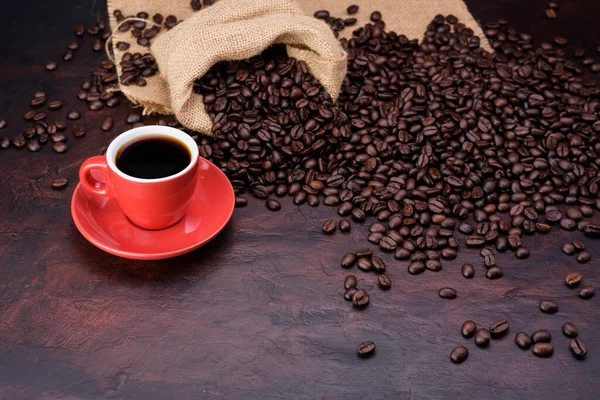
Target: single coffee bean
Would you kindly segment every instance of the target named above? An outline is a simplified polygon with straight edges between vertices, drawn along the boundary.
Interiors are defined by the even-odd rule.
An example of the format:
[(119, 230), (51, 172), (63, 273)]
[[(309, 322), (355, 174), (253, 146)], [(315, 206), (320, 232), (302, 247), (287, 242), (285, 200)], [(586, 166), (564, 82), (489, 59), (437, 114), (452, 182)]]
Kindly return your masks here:
[(362, 270), (367, 272), (371, 270), (372, 268), (372, 263), (370, 259), (365, 257), (362, 257), (357, 260), (357, 267)]
[(546, 18), (551, 19), (555, 19), (557, 18), (557, 14), (555, 10), (550, 8), (549, 8), (545, 10), (545, 14)]
[(267, 199), (265, 203), (266, 208), (272, 211), (277, 211), (281, 209), (281, 203), (278, 201), (274, 199)]
[(576, 251), (580, 251), (585, 250), (585, 246), (583, 242), (579, 240), (574, 240), (573, 243), (573, 245)]
[(344, 218), (343, 218), (339, 220), (338, 225), (339, 228), (341, 232), (350, 232), (351, 228), (351, 225), (350, 221)]
[(583, 277), (580, 273), (576, 272), (570, 272), (572, 273), (568, 273), (565, 279), (565, 283), (570, 287), (576, 287), (581, 281)]
[(462, 265), (461, 271), (464, 278), (469, 279), (473, 278), (475, 274), (475, 270), (473, 266), (472, 265), (467, 263)]
[(345, 278), (344, 283), (344, 288), (347, 290), (351, 289), (356, 287), (357, 283), (357, 278), (353, 275), (349, 275)]
[(49, 71), (55, 71), (57, 68), (57, 63), (53, 61), (47, 61), (45, 65), (45, 69)]
[(549, 300), (541, 300), (539, 303), (539, 308), (541, 312), (552, 314), (557, 312), (558, 310), (558, 305), (555, 301)]
[(382, 18), (382, 16), (381, 12), (377, 11), (374, 11), (371, 15), (370, 17), (371, 21), (376, 22), (381, 20)]
[(83, 36), (85, 32), (85, 30), (84, 26), (80, 25), (79, 25), (75, 27), (75, 34), (79, 37)]
[(2, 129), (6, 128), (7, 124), (7, 121), (4, 119), (0, 119), (0, 129)]
[(357, 346), (358, 355), (361, 357), (366, 357), (370, 356), (374, 353), (376, 346), (374, 342), (370, 341), (366, 341), (361, 343)]
[(587, 263), (591, 258), (591, 253), (585, 250), (584, 250), (580, 252), (579, 252), (576, 257), (577, 262), (582, 263)]
[(577, 224), (575, 220), (571, 219), (572, 218), (563, 217), (560, 221), (560, 227), (568, 231), (572, 231), (575, 229), (576, 229)]
[(567, 322), (562, 325), (562, 331), (565, 336), (570, 338), (574, 338), (578, 336), (578, 331), (577, 327), (573, 324), (569, 322)]
[(247, 198), (243, 197), (236, 197), (235, 200), (235, 207), (243, 207), (247, 206), (248, 201)]
[(486, 275), (487, 279), (492, 279), (490, 280), (502, 278), (503, 274), (503, 270), (502, 268), (498, 266), (494, 266), (487, 270)]
[(500, 320), (493, 322), (490, 326), (490, 333), (492, 337), (497, 338), (507, 333), (509, 329), (510, 325), (508, 321), (506, 320)]
[(425, 268), (425, 263), (422, 261), (414, 261), (409, 264), (408, 268), (408, 272), (413, 275), (419, 274), (425, 271), (426, 267)]
[(89, 109), (93, 111), (97, 111), (102, 109), (104, 107), (104, 103), (103, 102), (99, 100), (94, 100), (96, 101), (91, 101), (88, 106)]
[(347, 13), (350, 15), (356, 14), (358, 12), (359, 8), (359, 6), (357, 5), (349, 5), (347, 9)]
[(532, 341), (529, 335), (524, 332), (518, 332), (515, 336), (515, 342), (521, 349), (526, 350), (530, 348), (532, 343)]
[(131, 124), (142, 121), (141, 120), (141, 115), (136, 113), (131, 113), (127, 115), (126, 119), (126, 123), (129, 124)]
[(328, 219), (324, 221), (322, 225), (322, 229), (323, 233), (327, 234), (331, 234), (332, 233), (336, 230), (337, 226), (337, 221), (334, 219)]
[(573, 244), (569, 243), (564, 243), (561, 248), (564, 254), (569, 255), (570, 255), (574, 254), (576, 249), (575, 248)]
[(425, 261), (425, 265), (426, 269), (434, 272), (438, 272), (442, 270), (443, 266), (441, 262), (437, 260), (434, 260), (430, 259)]
[(408, 250), (402, 247), (400, 248), (398, 248), (395, 250), (394, 257), (399, 260), (406, 260), (410, 258), (411, 252)]
[(51, 181), (51, 185), (52, 189), (59, 190), (66, 188), (68, 184), (68, 180), (65, 178), (56, 178)]
[(467, 320), (462, 324), (461, 328), (461, 332), (462, 336), (466, 338), (470, 338), (474, 336), (476, 330), (476, 326), (475, 322), (471, 320)]
[(451, 361), (456, 364), (459, 364), (465, 361), (468, 357), (469, 352), (467, 348), (463, 346), (458, 346), (453, 349), (450, 356)]
[(344, 299), (347, 301), (352, 301), (352, 296), (359, 290), (355, 288), (353, 288), (345, 291), (344, 295)]
[(356, 262), (357, 258), (355, 254), (351, 252), (349, 252), (344, 255), (341, 260), (341, 266), (344, 268), (351, 268)]
[(546, 330), (542, 329), (543, 330), (538, 330), (534, 332), (531, 336), (531, 338), (534, 344), (535, 343), (545, 342), (547, 343), (551, 341), (552, 336), (550, 332)]
[(59, 101), (53, 101), (48, 104), (48, 108), (51, 110), (57, 110), (63, 107), (63, 102)]
[(78, 120), (80, 118), (80, 114), (77, 111), (73, 110), (67, 114), (67, 118), (70, 120)]
[(552, 356), (554, 349), (553, 345), (550, 343), (541, 342), (543, 343), (535, 343), (533, 346), (533, 354), (539, 357), (548, 357)]
[(28, 150), (32, 152), (36, 152), (40, 150), (41, 148), (40, 142), (38, 140), (34, 139), (30, 140), (28, 140), (26, 144)]
[(390, 279), (388, 275), (382, 274), (378, 276), (378, 283), (380, 287), (381, 288), (385, 290), (391, 288), (392, 282), (391, 277)]
[(330, 17), (330, 15), (329, 11), (325, 10), (319, 10), (314, 13), (314, 17), (318, 19), (326, 19)]
[(578, 294), (580, 298), (585, 299), (589, 299), (593, 297), (595, 293), (595, 287), (590, 285), (586, 285), (586, 286), (581, 287)]
[(586, 236), (596, 237), (600, 237), (600, 225), (593, 224), (589, 224), (584, 227), (583, 231)]
[(112, 117), (107, 117), (105, 118), (104, 118), (101, 124), (101, 129), (104, 131), (110, 131), (113, 127), (114, 122)]
[(475, 332), (474, 337), (474, 343), (479, 347), (487, 347), (491, 339), (490, 331), (486, 328), (480, 328)]
[(68, 149), (68, 148), (67, 144), (62, 141), (58, 142), (53, 143), (52, 148), (54, 152), (61, 154), (61, 153), (65, 153)]
[(362, 308), (366, 307), (369, 303), (370, 299), (368, 294), (365, 290), (359, 289), (358, 291), (354, 293), (352, 298), (353, 304), (354, 306), (358, 308)]
[(385, 263), (380, 257), (376, 256), (372, 256), (372, 257), (371, 261), (373, 270), (378, 273), (384, 273), (386, 270), (386, 265)]
[(364, 248), (364, 249), (357, 250), (355, 254), (357, 255), (355, 256), (359, 258), (363, 257), (370, 258), (373, 256), (373, 250), (368, 248)]
[(445, 288), (441, 288), (438, 292), (438, 294), (441, 298), (450, 299), (454, 299), (457, 297), (457, 293), (456, 290), (448, 287), (443, 287)]
[(580, 358), (584, 358), (587, 353), (587, 347), (584, 341), (579, 338), (575, 338), (570, 341), (570, 348), (575, 357)]

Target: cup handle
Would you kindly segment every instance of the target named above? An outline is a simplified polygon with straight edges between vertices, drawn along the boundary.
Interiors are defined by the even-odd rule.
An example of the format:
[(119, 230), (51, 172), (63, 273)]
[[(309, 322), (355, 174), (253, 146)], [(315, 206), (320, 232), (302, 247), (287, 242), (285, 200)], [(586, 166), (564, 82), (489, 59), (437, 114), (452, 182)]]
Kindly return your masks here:
[[(109, 182), (108, 167), (105, 156), (95, 156), (86, 160), (80, 167), (79, 174), (80, 182), (87, 191), (104, 197), (114, 197), (113, 191)], [(104, 177), (105, 183), (96, 180), (91, 174), (92, 170), (97, 170), (101, 172)]]

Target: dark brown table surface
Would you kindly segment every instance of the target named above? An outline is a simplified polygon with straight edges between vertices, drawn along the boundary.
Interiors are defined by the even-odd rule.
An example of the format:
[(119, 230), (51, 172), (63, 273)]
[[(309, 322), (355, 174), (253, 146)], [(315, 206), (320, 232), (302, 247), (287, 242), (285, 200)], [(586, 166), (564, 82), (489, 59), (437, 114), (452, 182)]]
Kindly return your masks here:
[[(0, 21), (0, 114), (10, 125), (1, 135), (21, 133), (23, 118), (34, 90), (44, 90), (50, 98), (65, 99), (65, 107), (54, 115), (63, 117), (70, 108), (82, 110), (87, 136), (82, 140), (69, 139), (70, 149), (66, 155), (53, 154), (48, 144), (37, 154), (9, 149), (0, 151), (0, 399), (88, 399), (92, 398), (153, 399), (273, 399), (296, 398), (435, 399), (446, 398), (553, 399), (596, 398), (600, 397), (600, 295), (585, 302), (562, 283), (568, 271), (581, 271), (587, 283), (600, 283), (600, 245), (586, 238), (593, 260), (584, 266), (560, 252), (560, 244), (583, 236), (556, 230), (548, 235), (524, 238), (532, 257), (520, 262), (509, 253), (498, 256), (506, 276), (497, 282), (485, 279), (477, 251), (463, 251), (438, 274), (408, 275), (405, 263), (384, 254), (394, 286), (388, 293), (376, 288), (374, 275), (360, 274), (361, 285), (371, 289), (371, 306), (358, 312), (342, 299), (342, 281), (347, 272), (338, 266), (343, 253), (366, 246), (366, 224), (354, 225), (352, 233), (326, 237), (319, 233), (322, 220), (335, 215), (333, 208), (296, 207), (286, 198), (279, 213), (268, 212), (262, 203), (251, 199), (248, 208), (236, 209), (228, 227), (210, 244), (183, 257), (157, 262), (130, 261), (106, 254), (88, 243), (75, 228), (70, 215), (70, 201), (82, 160), (95, 154), (123, 129), (126, 107), (93, 114), (74, 97), (80, 83), (102, 56), (91, 51), (88, 37), (73, 61), (50, 74), (42, 66), (47, 59), (59, 60), (76, 24), (91, 24), (106, 12), (103, 0), (22, 0), (3, 5)], [(544, 19), (545, 0), (468, 0), (468, 4), (477, 19), (483, 22), (506, 16), (517, 28), (532, 33), (538, 41), (560, 34), (600, 59), (594, 48), (600, 44), (600, 2), (596, 0), (562, 1), (557, 21)], [(511, 321), (511, 334), (482, 350), (460, 336), (460, 324), (468, 318), (485, 325), (502, 317)], [(515, 347), (513, 333), (544, 328), (552, 331), (555, 355), (543, 360)], [(577, 361), (571, 354), (559, 327), (568, 320), (576, 324), (590, 351), (585, 361)], [(363, 361), (356, 356), (356, 345), (365, 339), (377, 342), (376, 356)], [(452, 347), (465, 344), (471, 349), (468, 361), (455, 366), (448, 360)], [(554, 316), (540, 313), (536, 304), (542, 297), (558, 300), (561, 309)], [(470, 281), (460, 277), (460, 264), (471, 261), (477, 266), (477, 276)], [(448, 284), (460, 291), (458, 299), (450, 301), (438, 298), (437, 290)], [(98, 129), (102, 116), (113, 115), (118, 123), (109, 134)], [(50, 180), (56, 177), (67, 177), (71, 183), (65, 191), (50, 190)]]

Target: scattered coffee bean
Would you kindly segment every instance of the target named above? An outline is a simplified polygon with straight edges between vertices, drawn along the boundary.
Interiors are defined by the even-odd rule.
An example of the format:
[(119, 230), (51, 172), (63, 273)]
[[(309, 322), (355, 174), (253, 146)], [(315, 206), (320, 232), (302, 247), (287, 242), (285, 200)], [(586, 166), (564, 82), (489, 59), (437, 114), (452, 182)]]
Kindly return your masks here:
[(357, 283), (357, 278), (353, 275), (349, 275), (345, 278), (344, 283), (344, 288), (347, 290), (351, 289), (356, 287)]
[(500, 337), (508, 332), (510, 325), (508, 321), (506, 320), (500, 320), (493, 322), (490, 326), (490, 333), (492, 337), (496, 338)]
[(48, 61), (45, 65), (45, 69), (49, 71), (55, 71), (57, 68), (57, 63), (53, 61)]
[(490, 268), (489, 268), (486, 273), (486, 277), (489, 279), (493, 280), (494, 279), (498, 279), (502, 277), (503, 275), (503, 270), (501, 267), (495, 266)]
[(386, 270), (386, 265), (385, 263), (380, 257), (376, 256), (372, 256), (371, 262), (373, 270), (378, 273), (384, 273)]
[(473, 278), (475, 274), (475, 270), (473, 266), (472, 265), (467, 263), (468, 264), (463, 264), (461, 270), (463, 277), (469, 279)]
[(67, 118), (70, 120), (78, 120), (80, 118), (80, 114), (77, 111), (73, 110), (67, 114)]
[(141, 115), (136, 113), (131, 113), (127, 115), (126, 119), (126, 123), (129, 124), (133, 124), (141, 121)]
[(374, 342), (370, 341), (366, 341), (361, 343), (360, 343), (357, 348), (358, 353), (360, 357), (366, 357), (371, 355), (374, 353), (376, 346)]
[(564, 254), (569, 255), (571, 255), (575, 253), (575, 248), (573, 244), (569, 243), (564, 243), (561, 248)]
[(595, 293), (595, 287), (590, 285), (586, 285), (586, 286), (581, 287), (578, 294), (580, 298), (585, 299), (589, 299), (593, 297)]
[(347, 301), (352, 301), (352, 297), (354, 294), (354, 293), (358, 291), (356, 288), (352, 288), (345, 291), (344, 295), (344, 299)]
[(584, 341), (579, 338), (575, 338), (570, 341), (570, 348), (575, 357), (580, 358), (584, 358), (587, 353), (587, 347)]
[(272, 211), (279, 211), (281, 208), (281, 204), (279, 201), (272, 199), (268, 199), (265, 203), (266, 208)]
[(558, 305), (555, 301), (549, 300), (541, 300), (539, 303), (539, 308), (541, 312), (552, 314), (556, 313), (558, 310)]
[(526, 350), (530, 348), (532, 343), (532, 341), (529, 335), (524, 332), (518, 332), (515, 336), (515, 342), (521, 349)]
[(382, 274), (378, 276), (378, 283), (380, 287), (381, 288), (385, 290), (391, 288), (392, 282), (391, 278), (388, 276), (384, 274)]
[(577, 272), (570, 272), (572, 273), (568, 273), (565, 279), (565, 283), (570, 287), (575, 287), (581, 282), (582, 278), (583, 278), (581, 274)]
[(368, 294), (365, 290), (359, 289), (358, 291), (354, 293), (352, 298), (353, 304), (355, 307), (360, 308), (366, 307), (369, 303), (370, 299)]
[(450, 299), (454, 299), (457, 297), (457, 293), (456, 290), (448, 287), (443, 287), (445, 288), (441, 288), (438, 292), (438, 294), (441, 298)]
[(549, 19), (556, 19), (557, 17), (557, 12), (556, 14), (555, 10), (549, 8), (545, 10), (545, 16)]
[(425, 263), (422, 261), (414, 261), (409, 264), (408, 268), (408, 272), (413, 275), (419, 274), (425, 271), (426, 267), (425, 268)]
[(65, 178), (56, 178), (51, 181), (51, 185), (52, 189), (60, 190), (66, 188), (68, 184), (68, 180)]
[(578, 336), (578, 331), (577, 327), (573, 324), (569, 322), (567, 322), (562, 325), (562, 331), (565, 336), (570, 338), (574, 338)]
[(550, 332), (546, 330), (542, 329), (543, 330), (538, 330), (534, 332), (531, 336), (533, 343), (539, 343), (544, 342), (546, 343), (551, 341), (552, 336)]
[(341, 266), (344, 268), (351, 268), (356, 262), (357, 258), (355, 254), (350, 252), (345, 254), (342, 258), (341, 262)]
[(486, 328), (480, 328), (475, 332), (474, 337), (474, 343), (479, 347), (487, 347), (491, 339), (490, 331)]
[(63, 104), (63, 102), (59, 101), (53, 101), (48, 104), (48, 109), (53, 110), (57, 110), (62, 108)]
[(53, 151), (60, 154), (65, 153), (68, 149), (68, 147), (64, 141), (59, 141), (61, 142), (57, 142), (53, 143), (52, 147)]
[(235, 207), (243, 207), (247, 206), (248, 201), (247, 198), (238, 196), (235, 199)]
[(113, 128), (114, 122), (112, 117), (107, 117), (105, 118), (104, 118), (101, 124), (101, 129), (104, 131), (109, 131)]
[(365, 257), (360, 257), (362, 258), (358, 258), (357, 263), (357, 267), (362, 270), (367, 272), (371, 270), (372, 268), (372, 263), (370, 259)]
[(340, 231), (343, 232), (350, 232), (351, 228), (351, 224), (350, 221), (344, 218), (343, 218), (339, 220), (338, 225)]
[(462, 324), (461, 328), (461, 332), (462, 336), (466, 338), (470, 338), (474, 336), (476, 330), (476, 326), (475, 322), (471, 320), (467, 320)]
[(587, 263), (591, 258), (591, 253), (585, 250), (584, 250), (580, 252), (579, 252), (576, 257), (577, 262), (582, 263)]
[(353, 15), (357, 13), (359, 9), (359, 6), (357, 5), (351, 5), (347, 7), (347, 12), (349, 15)]
[(32, 152), (36, 152), (40, 150), (41, 148), (40, 142), (38, 140), (34, 139), (30, 140), (28, 140), (26, 144), (28, 150)]
[(533, 354), (539, 357), (549, 357), (553, 355), (554, 348), (552, 344), (551, 343), (547, 343), (541, 342), (543, 343), (535, 343), (533, 346)]
[(465, 361), (468, 357), (469, 352), (467, 348), (463, 346), (458, 346), (453, 349), (450, 356), (451, 361), (456, 364), (459, 364)]

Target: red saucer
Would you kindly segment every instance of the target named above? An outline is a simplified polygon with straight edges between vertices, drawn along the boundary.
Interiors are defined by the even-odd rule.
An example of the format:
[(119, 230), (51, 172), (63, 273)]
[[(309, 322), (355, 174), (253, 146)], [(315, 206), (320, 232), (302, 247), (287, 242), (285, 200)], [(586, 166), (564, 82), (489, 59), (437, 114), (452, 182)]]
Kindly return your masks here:
[(109, 253), (130, 259), (151, 260), (162, 259), (177, 256), (191, 251), (205, 244), (217, 235), (225, 226), (232, 215), (235, 203), (234, 191), (229, 181), (222, 171), (204, 158), (199, 157), (198, 183), (191, 203), (185, 216), (174, 226), (164, 230), (152, 231), (141, 229), (134, 225), (127, 219), (114, 198), (106, 198), (88, 193), (78, 184), (72, 198), (71, 210), (73, 219), (79, 231), (86, 239), (97, 247)]

